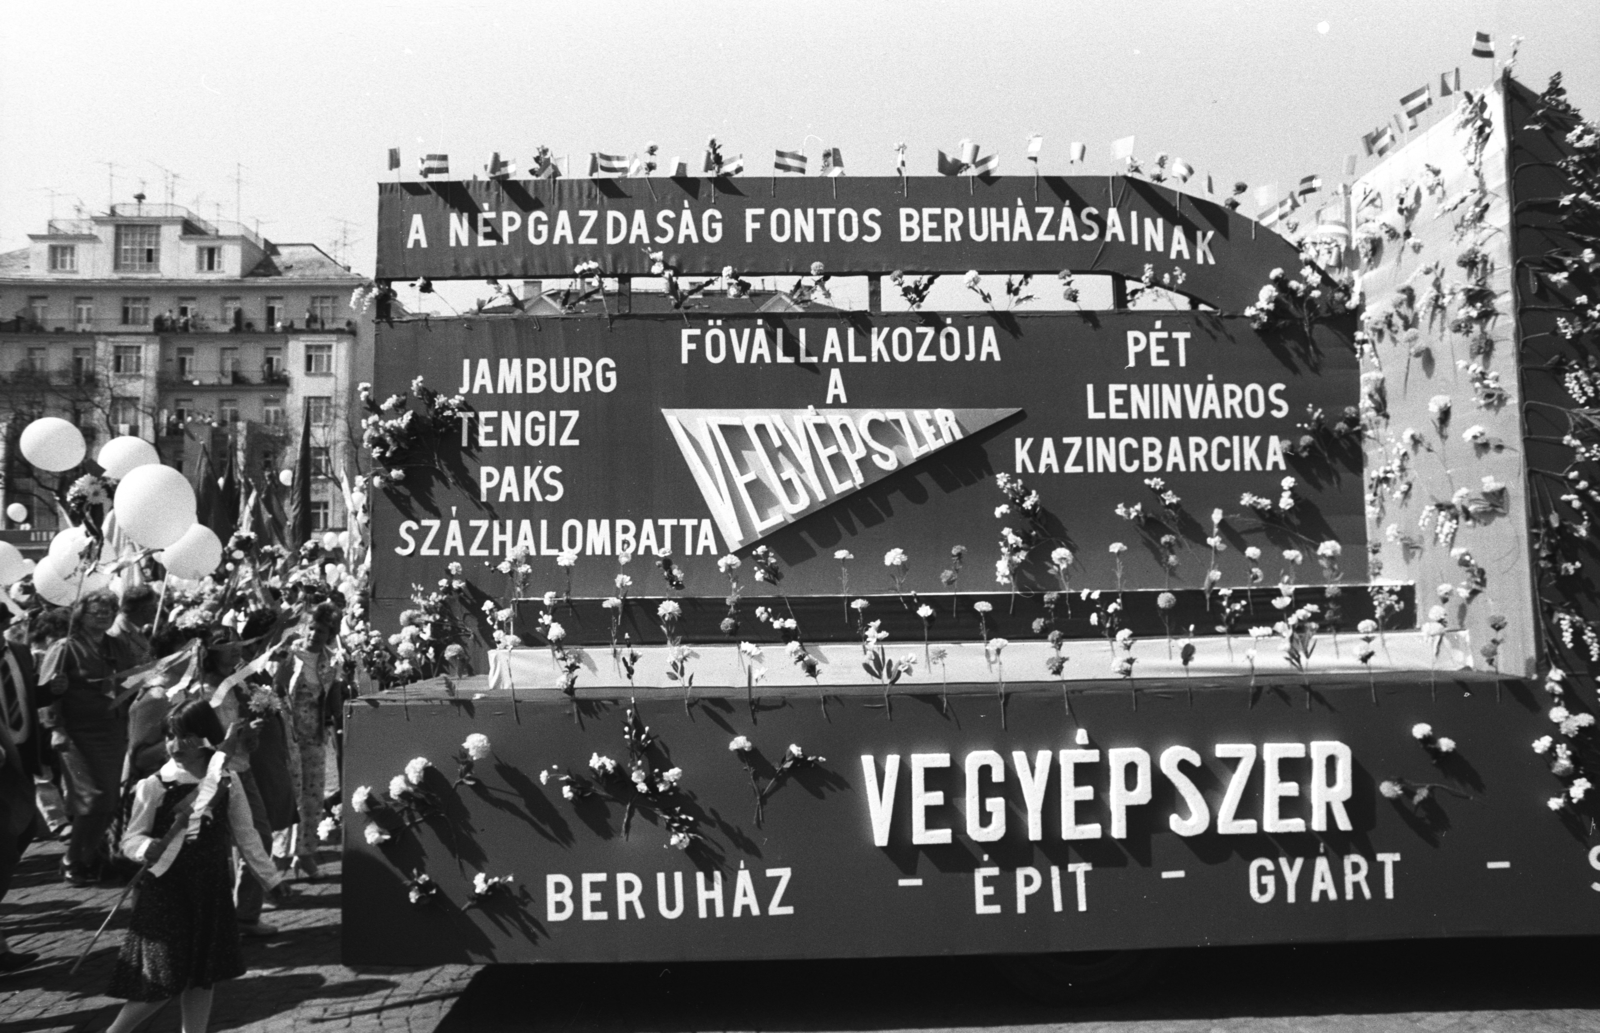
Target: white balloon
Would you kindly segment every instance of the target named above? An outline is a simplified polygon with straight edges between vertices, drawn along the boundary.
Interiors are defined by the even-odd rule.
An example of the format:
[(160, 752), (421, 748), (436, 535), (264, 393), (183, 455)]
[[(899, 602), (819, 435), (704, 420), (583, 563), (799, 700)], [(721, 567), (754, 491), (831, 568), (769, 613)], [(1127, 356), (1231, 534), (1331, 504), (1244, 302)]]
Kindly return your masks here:
[(23, 578), (32, 568), (30, 561), (24, 559), (19, 550), (9, 542), (0, 542), (0, 585), (9, 585)]
[(349, 531), (341, 531), (336, 535), (337, 544), (342, 548), (348, 549), (350, 545), (350, 535)]
[(193, 489), (180, 471), (160, 464), (136, 467), (118, 484), (113, 505), (118, 527), (140, 546), (153, 549), (162, 549), (176, 542), (196, 522), (196, 501)]
[(51, 557), (59, 557), (68, 565), (77, 563), (79, 555), (89, 545), (91, 538), (81, 526), (73, 525), (58, 532), (52, 540), (48, 552)]
[(57, 417), (44, 417), (33, 421), (22, 431), (18, 444), (23, 455), (32, 465), (48, 472), (62, 472), (72, 469), (82, 462), (86, 453), (86, 445), (81, 431), (67, 420)]
[(28, 517), (28, 512), (27, 507), (18, 502), (14, 502), (6, 508), (6, 516), (14, 523), (22, 523), (26, 521)]
[(34, 586), (37, 593), (48, 602), (60, 606), (70, 605), (84, 594), (106, 588), (110, 580), (108, 573), (98, 566), (85, 568), (76, 567), (70, 560), (63, 560), (57, 557), (47, 557), (34, 568)]
[(321, 544), (325, 550), (331, 551), (337, 548), (340, 544), (339, 535), (333, 531), (329, 531), (324, 533), (321, 539)]
[(291, 486), (293, 482), (293, 473), (289, 470), (281, 470), (278, 476), (280, 484), (286, 487)]
[(158, 554), (157, 559), (174, 575), (181, 578), (200, 579), (213, 572), (222, 563), (223, 547), (219, 538), (209, 527), (196, 523), (191, 526), (180, 538)]
[(119, 436), (106, 442), (97, 455), (97, 461), (108, 477), (120, 480), (135, 468), (160, 463), (160, 457), (153, 445), (143, 439), (132, 436)]

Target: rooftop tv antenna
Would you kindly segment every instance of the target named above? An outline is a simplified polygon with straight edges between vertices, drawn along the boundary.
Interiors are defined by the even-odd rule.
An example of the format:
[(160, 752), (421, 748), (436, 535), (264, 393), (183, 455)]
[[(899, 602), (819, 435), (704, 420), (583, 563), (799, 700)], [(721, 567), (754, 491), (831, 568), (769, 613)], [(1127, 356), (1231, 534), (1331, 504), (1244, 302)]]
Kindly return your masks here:
[(242, 175), (244, 167), (236, 161), (235, 166), (235, 173), (233, 179), (235, 187), (235, 222), (242, 224), (242, 185), (245, 181)]
[(98, 163), (104, 165), (108, 168), (108, 195), (107, 212), (109, 214), (114, 204), (115, 180), (115, 171), (121, 167), (120, 164), (110, 161), (102, 161)]
[(178, 180), (182, 178), (180, 174), (168, 169), (156, 162), (146, 159), (147, 163), (163, 172), (165, 180), (166, 198), (166, 203), (170, 206), (174, 204)]
[(348, 269), (350, 267), (349, 252), (352, 245), (358, 238), (352, 238), (350, 234), (351, 227), (355, 225), (354, 221), (336, 217), (330, 219), (340, 226), (339, 236), (333, 246), (335, 260)]

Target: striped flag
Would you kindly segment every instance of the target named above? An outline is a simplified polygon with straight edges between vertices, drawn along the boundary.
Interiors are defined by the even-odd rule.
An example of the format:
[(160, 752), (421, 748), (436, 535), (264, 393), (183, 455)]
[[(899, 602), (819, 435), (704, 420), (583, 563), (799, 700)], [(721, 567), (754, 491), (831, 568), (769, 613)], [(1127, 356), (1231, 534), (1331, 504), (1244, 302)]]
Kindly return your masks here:
[(1069, 148), (1069, 163), (1075, 163), (1084, 161), (1086, 156), (1087, 150), (1086, 144), (1081, 142), (1073, 141)]
[(1302, 199), (1322, 189), (1322, 182), (1319, 176), (1314, 174), (1305, 176), (1300, 180), (1295, 192), (1296, 196)]
[(1349, 154), (1345, 156), (1343, 167), (1343, 172), (1344, 176), (1349, 177), (1354, 175), (1356, 171), (1358, 160), (1358, 156), (1354, 154)]
[(716, 175), (729, 177), (741, 174), (744, 169), (744, 161), (742, 155), (738, 155), (723, 164), (718, 171)]
[(838, 147), (824, 149), (821, 156), (821, 166), (820, 171), (821, 175), (831, 177), (844, 175), (844, 164), (842, 158), (842, 152)]
[(1299, 206), (1296, 197), (1291, 194), (1281, 200), (1271, 208), (1263, 213), (1259, 221), (1262, 225), (1270, 227), (1276, 225), (1290, 214)]
[(1460, 71), (1457, 67), (1453, 73), (1445, 72), (1440, 74), (1440, 88), (1439, 95), (1441, 99), (1461, 91), (1460, 76)]
[(775, 155), (774, 170), (780, 172), (789, 172), (802, 174), (806, 173), (807, 157), (803, 152), (793, 152), (781, 150), (776, 150)]
[(1121, 161), (1133, 157), (1136, 137), (1131, 135), (1113, 141), (1111, 147), (1111, 153), (1113, 161)]
[(1043, 139), (1041, 134), (1033, 134), (1028, 137), (1026, 151), (1027, 159), (1037, 165), (1042, 148)]
[(999, 160), (997, 152), (985, 156), (979, 157), (971, 167), (972, 174), (980, 176), (995, 175), (998, 168)]
[(622, 175), (626, 173), (628, 166), (628, 160), (625, 156), (615, 155), (599, 152), (591, 152), (591, 159), (589, 173), (591, 179), (597, 175)]
[(1471, 52), (1473, 57), (1493, 59), (1494, 55), (1493, 43), (1489, 33), (1479, 31), (1475, 33), (1475, 37)]
[(1208, 196), (1215, 196), (1216, 193), (1213, 175), (1208, 173), (1205, 182), (1205, 191)]
[(1417, 124), (1417, 116), (1432, 105), (1431, 87), (1426, 84), (1401, 98), (1400, 104), (1409, 121), (1409, 128), (1415, 128)]
[(425, 178), (432, 176), (441, 176), (449, 174), (448, 154), (426, 154), (419, 159), (420, 175)]
[(1384, 156), (1395, 145), (1396, 137), (1393, 127), (1386, 123), (1372, 134), (1371, 152), (1380, 157)]
[(401, 158), (399, 148), (390, 148), (388, 151), (388, 170), (395, 170), (399, 169), (401, 165)]
[(1181, 158), (1175, 158), (1172, 163), (1169, 172), (1170, 177), (1181, 183), (1185, 183), (1195, 174), (1192, 166)]

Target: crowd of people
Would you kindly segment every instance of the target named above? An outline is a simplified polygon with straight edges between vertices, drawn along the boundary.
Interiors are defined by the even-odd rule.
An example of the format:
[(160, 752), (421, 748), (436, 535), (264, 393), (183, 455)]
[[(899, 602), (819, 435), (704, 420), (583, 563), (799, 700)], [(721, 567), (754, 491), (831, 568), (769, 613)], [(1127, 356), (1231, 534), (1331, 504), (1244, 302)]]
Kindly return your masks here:
[[(130, 567), (111, 589), (86, 592), (66, 607), (49, 605), (23, 580), (12, 586), (0, 610), (4, 647), (0, 662), (0, 901), (30, 844), (51, 836), (66, 843), (60, 878), (74, 887), (135, 884), (126, 934), (109, 992), (130, 1002), (110, 1029), (131, 1031), (167, 999), (179, 997), (186, 1029), (203, 1029), (214, 982), (241, 974), (240, 936), (271, 937), (278, 931), (261, 914), (288, 874), (316, 878), (319, 829), (337, 809), (337, 778), (329, 778), (329, 749), (338, 750), (342, 702), (353, 690), (354, 662), (344, 645), (360, 606), (352, 598), (344, 544), (308, 542), (297, 550), (263, 543), (243, 530), (228, 543), (223, 567), (202, 582), (152, 581), (160, 569)], [(34, 964), (38, 954), (12, 949), (0, 925), (0, 978)]]

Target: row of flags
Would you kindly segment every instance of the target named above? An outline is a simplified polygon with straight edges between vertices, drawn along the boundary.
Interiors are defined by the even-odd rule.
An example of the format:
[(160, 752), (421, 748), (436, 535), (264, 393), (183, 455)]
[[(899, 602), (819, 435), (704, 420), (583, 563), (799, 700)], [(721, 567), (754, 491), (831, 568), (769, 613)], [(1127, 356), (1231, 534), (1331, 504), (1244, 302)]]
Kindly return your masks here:
[[(1365, 155), (1382, 157), (1398, 143), (1399, 133), (1417, 128), (1419, 116), (1434, 104), (1435, 95), (1431, 81), (1426, 83), (1400, 97), (1399, 104), (1406, 120), (1403, 127), (1398, 114), (1394, 117), (1392, 125), (1387, 121), (1361, 137)], [(1460, 67), (1439, 74), (1437, 97), (1441, 100), (1462, 92)], [(1492, 60), (1495, 56), (1494, 44), (1490, 33), (1479, 31), (1475, 33), (1470, 56)], [(1513, 43), (1513, 59), (1516, 40), (1514, 36)]]

